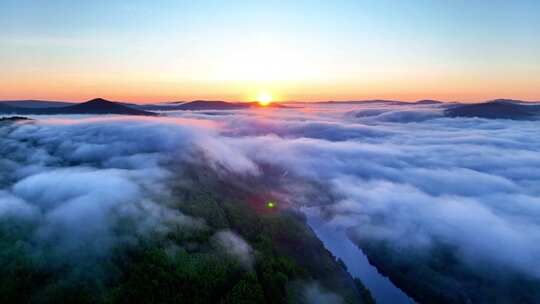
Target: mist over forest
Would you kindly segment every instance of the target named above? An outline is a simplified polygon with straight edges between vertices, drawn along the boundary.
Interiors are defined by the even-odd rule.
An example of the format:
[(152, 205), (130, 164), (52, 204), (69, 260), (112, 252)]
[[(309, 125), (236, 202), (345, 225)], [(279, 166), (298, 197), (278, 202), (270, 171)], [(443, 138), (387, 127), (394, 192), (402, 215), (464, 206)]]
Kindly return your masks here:
[[(279, 243), (280, 234), (294, 234), (304, 222), (301, 207), (317, 208), (324, 216), (325, 224), (347, 231), (348, 236), (379, 270), (417, 302), (478, 303), (535, 302), (539, 299), (540, 275), (536, 260), (540, 255), (540, 170), (540, 142), (536, 120), (492, 119), (444, 116), (444, 105), (374, 103), (361, 105), (317, 104), (293, 108), (216, 111), (176, 111), (160, 117), (96, 116), (35, 116), (35, 120), (2, 123), (0, 127), (0, 262), (2, 266), (2, 296), (5, 300), (54, 301), (62, 293), (74, 294), (77, 286), (86, 288), (86, 302), (121, 302), (131, 298), (129, 288), (147, 283), (133, 281), (132, 275), (159, 257), (166, 263), (213, 265), (218, 259), (223, 261), (223, 279), (230, 270), (238, 283), (258, 281), (259, 297), (268, 302), (270, 279), (264, 280), (261, 257), (267, 255), (263, 242), (242, 223), (234, 224), (233, 209), (244, 205), (256, 217), (280, 216), (280, 224), (292, 226), (272, 231), (272, 240)], [(338, 290), (332, 288), (336, 285), (314, 271), (307, 275), (284, 261), (276, 264), (285, 277), (277, 286), (285, 299), (321, 303), (366, 301), (357, 288)], [(27, 273), (30, 279), (20, 284), (6, 281), (16, 273)], [(270, 199), (279, 207), (271, 210), (265, 204)], [(236, 287), (220, 285), (224, 293)], [(283, 253), (292, 248), (268, 250)]]

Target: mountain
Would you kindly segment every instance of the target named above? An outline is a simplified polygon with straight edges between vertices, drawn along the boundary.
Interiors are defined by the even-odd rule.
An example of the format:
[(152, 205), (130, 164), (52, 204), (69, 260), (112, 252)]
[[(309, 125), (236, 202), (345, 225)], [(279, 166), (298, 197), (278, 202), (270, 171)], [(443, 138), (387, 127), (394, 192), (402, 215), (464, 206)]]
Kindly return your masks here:
[(186, 101), (174, 101), (170, 102), (164, 102), (164, 104), (176, 105), (186, 103)]
[(6, 100), (4, 101), (0, 101), (0, 105), (6, 105), (14, 107), (29, 108), (57, 108), (69, 106), (73, 105), (76, 103), (68, 102), (55, 101), (33, 100)]
[(109, 101), (101, 98), (97, 98), (86, 102), (63, 108), (57, 110), (62, 110), (67, 113), (76, 114), (110, 114), (133, 115), (157, 115), (154, 113), (145, 111), (128, 107), (118, 103)]
[(229, 110), (244, 109), (249, 107), (248, 105), (237, 103), (233, 103), (222, 101), (197, 100), (189, 102), (167, 102), (155, 104), (124, 104), (127, 106), (134, 109), (149, 111), (166, 111), (189, 110)]
[[(253, 107), (259, 107), (258, 102), (237, 103), (215, 100), (197, 100), (189, 102), (177, 101), (152, 104), (141, 104), (113, 102), (101, 98), (97, 98), (86, 102), (78, 104), (79, 103), (58, 102), (34, 100), (0, 101), (0, 114), (22, 114), (37, 115), (42, 114), (46, 115), (63, 114), (110, 114), (133, 115), (157, 115), (148, 111), (166, 111), (189, 110), (195, 111), (202, 110), (230, 110), (247, 109)], [(286, 106), (274, 103), (270, 107), (282, 108)]]
[(142, 110), (131, 108), (118, 103), (109, 101), (101, 98), (97, 98), (86, 102), (62, 107), (29, 108), (15, 107), (0, 103), (0, 114), (15, 114), (38, 115), (76, 114), (107, 114), (130, 115), (141, 115), (152, 116), (158, 114)]
[(182, 108), (178, 106), (181, 105), (181, 102), (176, 103), (172, 102), (171, 103), (165, 102), (166, 103), (148, 104), (124, 104), (125, 106), (136, 109), (150, 111), (171, 111), (182, 110)]
[(18, 121), (32, 120), (30, 118), (19, 116), (12, 116), (10, 117), (0, 117), (0, 123), (8, 123)]
[(178, 110), (225, 110), (244, 109), (249, 107), (246, 105), (235, 103), (231, 103), (223, 101), (213, 101), (199, 100), (195, 100), (195, 101), (184, 103), (177, 106)]
[(38, 111), (41, 109), (33, 109), (16, 107), (5, 104), (0, 103), (0, 115), (5, 114), (31, 114), (30, 112), (34, 111)]
[(398, 105), (402, 105), (411, 104), (408, 102), (393, 100), (389, 100), (375, 99), (373, 100), (361, 100), (341, 101), (327, 101), (317, 102), (315, 103), (322, 104), (379, 104)]
[(450, 117), (475, 117), (495, 119), (503, 119), (526, 120), (535, 119), (540, 117), (540, 104), (528, 104), (525, 102), (515, 100), (501, 99), (475, 104), (459, 104), (445, 110), (444, 115)]
[[(197, 111), (200, 110), (232, 110), (247, 109), (253, 107), (260, 107), (259, 102), (248, 102), (236, 103), (221, 101), (196, 100), (189, 102), (168, 102), (156, 104), (126, 104), (126, 106), (136, 109), (152, 111), (166, 111), (189, 110)], [(278, 108), (285, 108), (288, 107), (281, 104), (276, 103), (272, 103), (267, 107)]]
[(395, 100), (391, 100), (376, 99), (372, 100), (368, 100), (346, 101), (332, 101), (318, 102), (320, 103), (343, 104), (377, 104), (400, 105), (408, 105), (412, 104), (421, 105), (442, 104), (443, 102), (442, 101), (434, 100), (427, 99), (410, 102)]
[(540, 103), (540, 102), (536, 101), (527, 101), (512, 99), (504, 99), (500, 98), (502, 99), (496, 99), (487, 101), (487, 102), (504, 103), (510, 103), (526, 105), (539, 105)]
[(0, 112), (12, 110), (10, 109), (13, 109), (13, 107), (2, 103), (0, 103)]
[(443, 102), (435, 100), (425, 99), (423, 100), (419, 100), (414, 102), (414, 104), (423, 105), (440, 104), (444, 103)]

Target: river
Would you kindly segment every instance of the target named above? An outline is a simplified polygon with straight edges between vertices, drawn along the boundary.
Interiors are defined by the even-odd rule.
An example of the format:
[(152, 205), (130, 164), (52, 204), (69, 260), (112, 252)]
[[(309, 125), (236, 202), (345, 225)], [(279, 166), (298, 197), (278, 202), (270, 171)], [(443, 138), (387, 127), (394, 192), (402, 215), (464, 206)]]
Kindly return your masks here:
[(306, 214), (309, 225), (323, 243), (326, 248), (335, 256), (344, 262), (351, 276), (359, 278), (370, 291), (378, 304), (411, 304), (415, 302), (396, 286), (386, 277), (380, 274), (375, 267), (370, 264), (365, 254), (355, 245), (350, 241), (343, 229), (339, 229), (328, 224), (322, 219), (317, 208), (302, 208), (302, 211)]

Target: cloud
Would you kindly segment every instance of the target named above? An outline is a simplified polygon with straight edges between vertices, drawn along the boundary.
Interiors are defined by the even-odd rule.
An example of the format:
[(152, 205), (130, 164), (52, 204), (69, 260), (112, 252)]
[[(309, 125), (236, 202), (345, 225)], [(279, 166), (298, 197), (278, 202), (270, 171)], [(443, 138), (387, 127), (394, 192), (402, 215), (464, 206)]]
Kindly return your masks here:
[[(138, 223), (132, 230), (137, 233), (165, 230), (172, 225), (198, 226), (202, 223), (172, 210), (166, 203), (170, 194), (167, 182), (182, 170), (182, 164), (201, 165), (234, 182), (246, 181), (249, 185), (273, 185), (292, 204), (298, 206), (305, 203), (324, 205), (332, 224), (346, 227), (358, 238), (370, 238), (421, 252), (440, 242), (456, 247), (460, 260), (473, 266), (508, 270), (535, 278), (540, 278), (535, 262), (540, 253), (540, 145), (537, 122), (440, 117), (438, 107), (383, 105), (325, 106), (315, 105), (309, 109), (283, 109), (267, 112), (254, 110), (230, 111), (231, 115), (209, 115), (204, 113), (178, 112), (169, 118), (127, 118), (43, 120), (33, 123), (1, 128), (0, 153), (5, 157), (0, 160), (1, 216), (17, 214), (27, 218), (39, 217), (36, 239), (49, 244), (53, 239), (60, 248), (77, 248), (79, 240), (99, 236), (104, 248), (130, 239), (133, 234), (111, 236), (112, 227), (127, 217)], [(247, 247), (233, 234), (217, 236), (221, 243), (229, 242), (236, 255), (246, 257)]]
[(100, 120), (64, 121), (60, 123), (47, 121), (21, 125), (9, 129), (0, 140), (0, 149), (4, 157), (0, 163), (3, 188), (0, 192), (0, 216), (26, 220), (32, 227), (32, 235), (30, 239), (34, 253), (46, 255), (54, 265), (69, 263), (75, 267), (82, 264), (92, 265), (96, 260), (108, 258), (115, 249), (136, 244), (139, 237), (160, 237), (171, 231), (199, 229), (204, 229), (204, 222), (182, 214), (168, 203), (172, 198), (167, 184), (173, 172), (162, 164), (175, 156), (178, 150), (185, 150), (193, 144), (192, 138), (197, 132), (196, 128), (188, 132), (172, 122), (110, 120)]
[(239, 261), (242, 265), (244, 267), (249, 270), (252, 270), (254, 262), (253, 250), (249, 244), (245, 240), (235, 233), (231, 231), (226, 230), (217, 232), (213, 237), (215, 243), (220, 249)]
[(340, 304), (344, 303), (343, 299), (334, 293), (328, 291), (321, 288), (318, 284), (313, 283), (305, 285), (304, 291), (305, 303), (314, 304)]
[[(176, 227), (197, 227), (197, 222), (164, 205), (156, 203), (148, 192), (143, 191), (144, 182), (137, 180), (141, 178), (150, 179), (155, 178), (148, 174), (139, 177), (135, 173), (120, 169), (99, 169), (76, 167), (48, 171), (32, 175), (16, 183), (12, 188), (12, 194), (27, 205), (38, 210), (41, 216), (35, 234), (35, 241), (43, 248), (55, 247), (55, 251), (61, 260), (65, 255), (75, 259), (82, 254), (86, 258), (90, 256), (94, 258), (107, 257), (115, 246), (126, 245), (135, 237), (158, 233), (163, 234)], [(128, 230), (120, 225), (134, 225)]]
[(345, 116), (350, 117), (356, 120), (366, 123), (373, 124), (389, 122), (394, 123), (406, 123), (421, 122), (437, 118), (443, 117), (443, 110), (440, 105), (431, 105), (407, 104), (393, 104), (375, 103), (362, 106), (357, 106), (357, 109), (347, 112)]
[[(335, 181), (336, 187), (347, 194), (346, 198), (330, 208), (335, 215), (334, 224), (352, 227), (356, 237), (387, 241), (394, 246), (423, 250), (428, 249), (434, 241), (456, 246), (462, 259), (472, 265), (490, 265), (504, 269), (508, 267), (514, 270), (536, 276), (540, 275), (534, 267), (536, 259), (540, 252), (537, 244), (540, 239), (540, 231), (537, 225), (531, 223), (529, 216), (519, 215), (515, 213), (504, 214), (495, 204), (488, 204), (493, 196), (483, 198), (448, 195), (432, 196), (412, 186), (381, 181), (366, 182), (361, 180), (350, 179)], [(367, 202), (362, 205), (356, 202)]]
[(34, 217), (37, 212), (36, 208), (27, 203), (23, 200), (5, 191), (0, 191), (0, 219), (5, 220), (13, 217), (18, 218), (28, 219)]
[[(332, 206), (325, 209), (333, 215), (332, 223), (347, 227), (359, 237), (387, 241), (397, 247), (406, 246), (412, 250), (428, 250), (434, 242), (448, 244), (458, 249), (458, 258), (474, 267), (494, 267), (538, 278), (540, 274), (534, 266), (535, 257), (540, 256), (540, 206), (539, 174), (531, 168), (540, 168), (540, 142), (535, 134), (537, 127), (535, 123), (493, 120), (440, 118), (436, 115), (430, 119), (398, 120), (378, 119), (370, 121), (370, 128), (380, 131), (380, 136), (368, 136), (360, 131), (349, 133), (344, 125), (353, 126), (359, 122), (347, 120), (350, 112), (343, 111), (341, 117), (336, 116), (334, 122), (327, 116), (321, 115), (320, 119), (303, 125), (307, 129), (299, 133), (291, 121), (291, 115), (282, 120), (272, 116), (272, 127), (254, 123), (251, 116), (245, 120), (239, 117), (232, 123), (226, 121), (222, 140), (258, 164), (269, 164), (283, 168), (288, 174), (287, 183), (294, 183), (290, 176), (314, 181), (325, 186), (323, 191), (330, 191), (336, 200)], [(377, 111), (383, 113), (404, 111), (386, 106)], [(318, 132), (321, 121), (329, 130)], [(227, 123), (237, 130), (250, 129), (231, 133)], [(336, 136), (334, 132), (348, 135)]]

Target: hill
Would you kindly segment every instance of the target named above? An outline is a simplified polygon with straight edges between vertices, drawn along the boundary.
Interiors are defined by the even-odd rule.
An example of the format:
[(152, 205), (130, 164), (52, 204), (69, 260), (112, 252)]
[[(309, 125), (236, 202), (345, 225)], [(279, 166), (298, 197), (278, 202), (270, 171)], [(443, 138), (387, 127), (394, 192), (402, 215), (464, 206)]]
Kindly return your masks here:
[(450, 117), (474, 117), (496, 119), (530, 120), (540, 117), (540, 104), (529, 104), (516, 100), (498, 99), (496, 100), (474, 104), (459, 104), (445, 110), (444, 115)]
[(225, 110), (244, 109), (249, 107), (246, 105), (235, 103), (231, 103), (223, 101), (214, 101), (200, 100), (197, 100), (185, 103), (176, 106), (179, 110)]
[(96, 98), (83, 103), (70, 105), (71, 106), (58, 107), (30, 108), (18, 107), (0, 103), (0, 114), (13, 114), (36, 115), (48, 115), (71, 114), (107, 114), (130, 115), (141, 115), (150, 116), (157, 115), (154, 113), (128, 107), (121, 104), (100, 98)]
[(427, 99), (422, 99), (424, 100), (419, 100), (414, 102), (414, 104), (423, 105), (440, 104), (444, 103), (442, 101)]
[(195, 111), (200, 110), (230, 110), (245, 109), (250, 107), (247, 104), (233, 103), (222, 101), (196, 100), (189, 102), (168, 102), (156, 104), (128, 104), (127, 106), (131, 108), (142, 110), (153, 111), (168, 111), (187, 110), (191, 110)]
[(0, 105), (5, 105), (14, 107), (27, 108), (57, 108), (75, 105), (75, 103), (71, 102), (55, 101), (33, 100), (6, 100), (4, 101), (0, 101)]
[(3, 123), (9, 123), (19, 121), (25, 121), (32, 120), (26, 117), (18, 116), (11, 116), (9, 117), (0, 117), (0, 124)]
[(137, 109), (130, 108), (119, 103), (113, 102), (101, 98), (97, 98), (86, 102), (67, 107), (60, 109), (67, 113), (76, 114), (110, 114), (133, 115), (156, 115), (153, 113)]
[(395, 105), (410, 104), (410, 103), (402, 101), (392, 100), (372, 99), (374, 100), (360, 100), (340, 101), (327, 101), (317, 102), (315, 103), (322, 104), (382, 104)]

